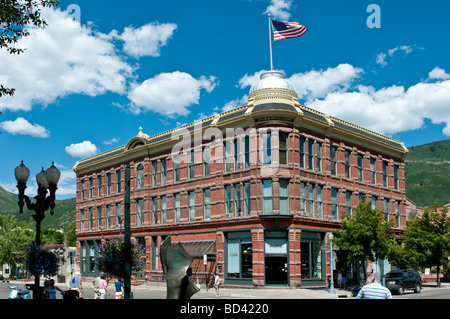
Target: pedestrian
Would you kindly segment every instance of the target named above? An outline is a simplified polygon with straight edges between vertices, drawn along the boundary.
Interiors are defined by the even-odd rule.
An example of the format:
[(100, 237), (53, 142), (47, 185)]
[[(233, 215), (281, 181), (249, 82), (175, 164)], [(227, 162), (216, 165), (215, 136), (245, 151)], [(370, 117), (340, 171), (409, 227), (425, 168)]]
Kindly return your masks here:
[(80, 277), (81, 275), (81, 273), (77, 271), (70, 280), (69, 285), (70, 289), (73, 290), (77, 291), (79, 295), (79, 298), (81, 298), (84, 290), (83, 291), (83, 287), (82, 282)]
[(100, 294), (100, 299), (106, 299), (106, 294), (107, 292), (109, 296), (110, 294), (107, 290), (108, 282), (107, 284), (106, 278), (106, 274), (102, 273), (100, 276), (101, 279), (99, 280), (98, 284), (97, 288), (98, 287)]
[(98, 287), (98, 282), (99, 282), (101, 278), (100, 279), (100, 275), (96, 277), (95, 277), (92, 283), (93, 283), (94, 291), (94, 299), (100, 299), (100, 293)]
[(347, 282), (347, 278), (345, 270), (343, 268), (342, 273), (342, 280), (341, 278), (342, 285), (344, 289), (345, 290), (346, 290)]
[(115, 299), (123, 299), (124, 293), (124, 286), (123, 279), (121, 278), (119, 278), (115, 284), (115, 290), (116, 288), (115, 295)]
[(340, 269), (338, 270), (337, 283), (338, 284), (340, 289), (342, 289), (342, 273)]
[(376, 272), (369, 276), (371, 283), (367, 284), (361, 288), (357, 296), (358, 299), (392, 299), (392, 295), (389, 289), (381, 285), (381, 276), (379, 272)]
[(56, 297), (56, 293), (57, 291), (64, 292), (66, 292), (55, 285), (55, 280), (53, 279), (49, 279), (44, 282), (44, 284), (46, 292), (44, 292), (44, 295), (46, 295), (48, 291), (48, 298), (44, 298), (47, 299), (57, 299)]
[(216, 297), (219, 297), (219, 291), (220, 279), (220, 275), (219, 271), (216, 271), (214, 279), (214, 288), (216, 293)]

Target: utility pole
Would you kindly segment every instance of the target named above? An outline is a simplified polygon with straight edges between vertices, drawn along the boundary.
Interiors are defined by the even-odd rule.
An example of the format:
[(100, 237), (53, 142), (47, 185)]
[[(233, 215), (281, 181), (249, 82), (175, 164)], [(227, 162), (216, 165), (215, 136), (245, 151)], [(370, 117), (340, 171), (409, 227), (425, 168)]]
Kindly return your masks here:
[(124, 211), (124, 245), (125, 250), (124, 279), (124, 287), (125, 299), (130, 299), (131, 293), (131, 242), (130, 219), (130, 167), (126, 167), (125, 172), (125, 197), (124, 202), (125, 206)]

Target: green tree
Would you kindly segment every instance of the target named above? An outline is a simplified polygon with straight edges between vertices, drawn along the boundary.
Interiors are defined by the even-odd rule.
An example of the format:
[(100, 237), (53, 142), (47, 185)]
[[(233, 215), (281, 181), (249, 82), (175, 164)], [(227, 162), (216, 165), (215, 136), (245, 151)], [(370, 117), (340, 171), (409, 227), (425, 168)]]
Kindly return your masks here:
[(0, 264), (6, 264), (10, 265), (12, 270), (12, 274), (14, 274), (16, 265), (21, 263), (25, 256), (25, 247), (31, 243), (32, 239), (32, 232), (22, 228), (18, 227), (18, 223), (16, 219), (13, 215), (0, 215)]
[(439, 276), (441, 266), (448, 262), (450, 246), (450, 219), (447, 215), (449, 209), (445, 208), (439, 212), (437, 208), (437, 203), (424, 211), (422, 216), (417, 218), (408, 224), (407, 228), (403, 237), (404, 247), (396, 249), (409, 258), (406, 258), (410, 266), (423, 267), (436, 267), (437, 271), (437, 283), (440, 287), (440, 281)]
[(367, 260), (373, 261), (377, 259), (385, 259), (387, 256), (393, 243), (393, 229), (392, 231), (393, 223), (384, 219), (381, 211), (372, 209), (371, 202), (366, 202), (364, 196), (358, 206), (353, 209), (354, 215), (342, 214), (342, 229), (336, 232), (335, 242), (340, 248), (338, 254), (339, 260), (349, 263), (358, 262), (360, 266), (364, 269), (364, 279), (367, 279), (367, 274), (363, 263)]
[[(45, 20), (41, 17), (41, 9), (45, 7), (53, 7), (59, 5), (59, 0), (0, 0), (0, 49), (5, 48), (12, 54), (19, 54), (24, 52), (24, 49), (18, 48), (14, 46), (20, 38), (25, 37), (29, 35), (28, 27), (45, 27), (47, 24)], [(7, 88), (0, 84), (0, 97), (3, 95), (14, 95), (14, 89)]]
[(66, 244), (68, 247), (72, 247), (76, 246), (76, 232), (75, 234), (76, 226), (76, 221), (72, 221), (69, 225), (66, 226), (65, 231), (65, 238)]

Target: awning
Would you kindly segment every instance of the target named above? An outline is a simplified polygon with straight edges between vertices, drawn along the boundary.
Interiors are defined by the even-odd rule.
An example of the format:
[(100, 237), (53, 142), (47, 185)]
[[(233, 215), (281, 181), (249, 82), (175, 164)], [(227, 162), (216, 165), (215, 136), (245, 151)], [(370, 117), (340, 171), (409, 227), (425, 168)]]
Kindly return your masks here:
[[(206, 254), (207, 255), (215, 255), (216, 253), (216, 241), (214, 240), (203, 240), (199, 241), (180, 241), (180, 242), (187, 253), (193, 257), (201, 257)], [(173, 242), (174, 245), (178, 242)]]

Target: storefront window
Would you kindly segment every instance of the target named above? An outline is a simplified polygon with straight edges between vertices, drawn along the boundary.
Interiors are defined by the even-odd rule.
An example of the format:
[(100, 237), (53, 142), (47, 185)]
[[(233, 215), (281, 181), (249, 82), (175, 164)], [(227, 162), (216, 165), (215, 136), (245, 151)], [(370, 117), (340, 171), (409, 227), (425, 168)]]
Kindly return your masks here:
[(324, 279), (322, 260), (323, 253), (321, 249), (322, 241), (322, 235), (318, 233), (303, 233), (301, 241), (301, 275), (302, 279)]
[(252, 265), (253, 256), (252, 255), (252, 247), (251, 234), (248, 232), (239, 232), (235, 233), (228, 233), (227, 248), (226, 271), (226, 278), (231, 279), (251, 279), (253, 270)]

